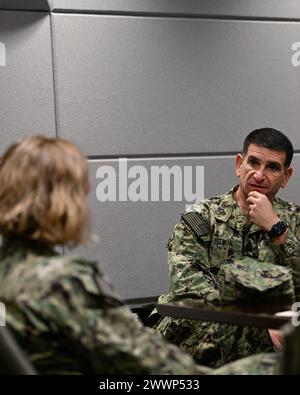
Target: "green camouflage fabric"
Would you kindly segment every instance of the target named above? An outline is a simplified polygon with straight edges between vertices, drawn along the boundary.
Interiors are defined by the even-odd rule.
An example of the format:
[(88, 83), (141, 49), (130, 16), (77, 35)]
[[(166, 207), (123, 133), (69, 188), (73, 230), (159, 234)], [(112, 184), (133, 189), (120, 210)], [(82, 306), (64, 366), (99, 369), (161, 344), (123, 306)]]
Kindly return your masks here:
[(145, 328), (127, 306), (123, 304), (96, 262), (89, 262), (83, 259), (55, 254), (53, 250), (43, 248), (34, 243), (5, 241), (1, 248), (0, 275), (0, 301), (6, 305), (6, 322), (37, 371), (42, 374), (205, 374), (210, 369), (196, 365), (191, 356), (184, 353), (176, 347), (168, 344), (150, 328)]
[[(299, 246), (300, 232), (300, 210), (299, 206), (284, 201), (277, 197), (274, 199), (273, 206), (278, 215), (287, 225), (289, 229), (285, 243), (281, 245), (276, 245), (272, 243), (267, 234), (256, 225), (251, 223), (242, 212), (233, 198), (233, 194), (237, 187), (223, 195), (204, 200), (192, 206), (188, 211), (198, 213), (203, 221), (202, 226), (203, 234), (200, 238), (182, 219), (176, 226), (168, 242), (168, 259), (170, 278), (170, 289), (169, 293), (159, 298), (159, 303), (177, 301), (186, 298), (195, 298), (207, 301), (220, 301), (218, 274), (222, 267), (244, 257), (249, 257), (261, 262), (283, 266), (290, 268)], [(154, 309), (149, 318), (149, 323), (168, 340), (178, 345), (184, 350), (190, 352), (198, 363), (213, 367), (219, 367), (226, 363), (257, 353), (274, 350), (267, 330), (252, 328), (246, 328), (229, 325), (174, 319), (167, 317), (161, 318)]]
[[(294, 305), (294, 309), (297, 313), (296, 317), (292, 320), (292, 323), (288, 323), (281, 329), (285, 339), (285, 344), (283, 353), (267, 353), (250, 356), (228, 364), (220, 368), (214, 370), (208, 374), (217, 375), (284, 375), (300, 375), (300, 302), (298, 305)], [(295, 279), (295, 290), (299, 285), (299, 281), (300, 273), (299, 269), (300, 265), (300, 255), (298, 249), (297, 255), (293, 257), (292, 262), (293, 276)], [(251, 258), (244, 258), (244, 260), (250, 264), (253, 263)], [(267, 284), (263, 284), (263, 288), (258, 291), (264, 290)]]
[(287, 375), (300, 375), (300, 303), (298, 306), (298, 315), (295, 320), (294, 325), (288, 323), (283, 329), (285, 340), (285, 345), (282, 358), (279, 359), (277, 370), (282, 374)]
[[(293, 326), (290, 322), (282, 328), (285, 340), (285, 344), (283, 353), (266, 353), (254, 355), (228, 364), (220, 368), (211, 371), (209, 374), (216, 375), (300, 375), (300, 326)], [(298, 316), (298, 321), (300, 324), (300, 320)]]
[(291, 258), (291, 263), (292, 275), (295, 291), (295, 297), (296, 301), (300, 302), (300, 246), (297, 250), (297, 251), (296, 255)]
[(263, 353), (250, 356), (228, 364), (221, 367), (212, 371), (209, 375), (269, 375), (280, 374), (277, 370), (277, 366), (279, 357), (279, 354), (275, 353)]
[(220, 301), (225, 302), (276, 302), (281, 303), (285, 302), (290, 304), (295, 301), (295, 294), (292, 276), (292, 272), (289, 268), (269, 263), (261, 262), (249, 257), (245, 257), (231, 263), (225, 264), (221, 267), (218, 277)]

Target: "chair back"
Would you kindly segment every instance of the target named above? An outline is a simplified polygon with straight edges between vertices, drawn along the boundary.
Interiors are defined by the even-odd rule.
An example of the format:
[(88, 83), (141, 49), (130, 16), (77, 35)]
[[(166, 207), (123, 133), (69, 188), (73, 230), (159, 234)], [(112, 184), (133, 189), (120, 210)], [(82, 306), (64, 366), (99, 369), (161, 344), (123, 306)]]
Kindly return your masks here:
[(27, 359), (9, 330), (6, 326), (0, 326), (0, 375), (33, 375), (37, 374), (35, 370)]

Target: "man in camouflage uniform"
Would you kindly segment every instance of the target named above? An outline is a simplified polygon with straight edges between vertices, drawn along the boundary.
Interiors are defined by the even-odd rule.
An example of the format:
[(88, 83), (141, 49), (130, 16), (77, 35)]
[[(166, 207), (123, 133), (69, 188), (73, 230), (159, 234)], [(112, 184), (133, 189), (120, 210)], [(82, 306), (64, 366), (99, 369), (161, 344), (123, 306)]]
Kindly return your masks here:
[[(290, 267), (292, 259), (299, 245), (300, 231), (300, 208), (294, 204), (286, 202), (276, 197), (278, 190), (286, 186), (292, 173), (290, 165), (293, 154), (292, 144), (282, 133), (273, 129), (258, 129), (249, 134), (244, 143), (243, 153), (236, 156), (236, 173), (241, 183), (225, 194), (205, 200), (192, 206), (177, 225), (168, 242), (169, 268), (171, 284), (169, 294), (160, 296), (159, 303), (181, 300), (185, 298), (195, 298), (207, 301), (220, 301), (218, 273), (223, 266), (243, 257), (250, 257), (258, 261)], [(280, 347), (280, 334), (274, 331), (220, 324), (159, 317), (155, 310), (150, 317), (150, 323), (168, 340), (178, 345), (184, 350), (190, 352), (199, 363), (217, 368), (228, 362), (260, 352), (273, 350), (273, 346)]]

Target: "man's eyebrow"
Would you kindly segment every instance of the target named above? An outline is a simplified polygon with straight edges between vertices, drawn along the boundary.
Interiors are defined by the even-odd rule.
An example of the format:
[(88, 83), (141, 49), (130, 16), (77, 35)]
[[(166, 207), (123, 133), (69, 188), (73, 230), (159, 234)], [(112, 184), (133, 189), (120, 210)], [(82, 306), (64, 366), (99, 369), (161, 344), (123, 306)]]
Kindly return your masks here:
[[(269, 166), (273, 166), (277, 167), (281, 169), (282, 168), (282, 164), (280, 162), (276, 161), (275, 161), (270, 160), (266, 162), (266, 165)], [(261, 160), (257, 157), (255, 155), (251, 155), (248, 157), (248, 161), (253, 161), (260, 162)]]
[(254, 160), (259, 162), (259, 158), (255, 157), (257, 156), (251, 155), (249, 156), (248, 157), (248, 162), (250, 160)]

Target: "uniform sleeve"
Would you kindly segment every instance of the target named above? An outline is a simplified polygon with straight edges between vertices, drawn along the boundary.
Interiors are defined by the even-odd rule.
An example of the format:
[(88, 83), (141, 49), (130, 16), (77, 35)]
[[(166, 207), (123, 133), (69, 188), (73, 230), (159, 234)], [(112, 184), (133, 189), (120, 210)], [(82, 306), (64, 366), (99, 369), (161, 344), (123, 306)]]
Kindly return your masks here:
[(218, 285), (214, 275), (211, 272), (209, 267), (208, 250), (209, 246), (208, 241), (205, 237), (199, 240), (190, 228), (184, 223), (180, 221), (176, 226), (173, 234), (168, 243), (168, 260), (171, 285), (171, 292), (174, 300), (178, 300), (182, 298), (203, 298), (207, 300), (216, 300), (218, 297)]
[(121, 302), (107, 279), (94, 268), (87, 266), (61, 278), (53, 285), (53, 291), (44, 301), (43, 312), (51, 324), (52, 330), (60, 343), (61, 349), (73, 358), (82, 362), (81, 371), (88, 374), (94, 373), (103, 374), (193, 374), (206, 373), (208, 368), (197, 366), (190, 356), (182, 352), (174, 346), (167, 344), (162, 338), (149, 328), (145, 328), (128, 307)]
[[(300, 248), (300, 210), (297, 206), (297, 211), (291, 215), (288, 228), (288, 234), (286, 239), (284, 243), (280, 245), (272, 244), (272, 248), (277, 258), (277, 261), (284, 265), (291, 266), (292, 259), (297, 255)], [(285, 218), (283, 219), (287, 222)]]

